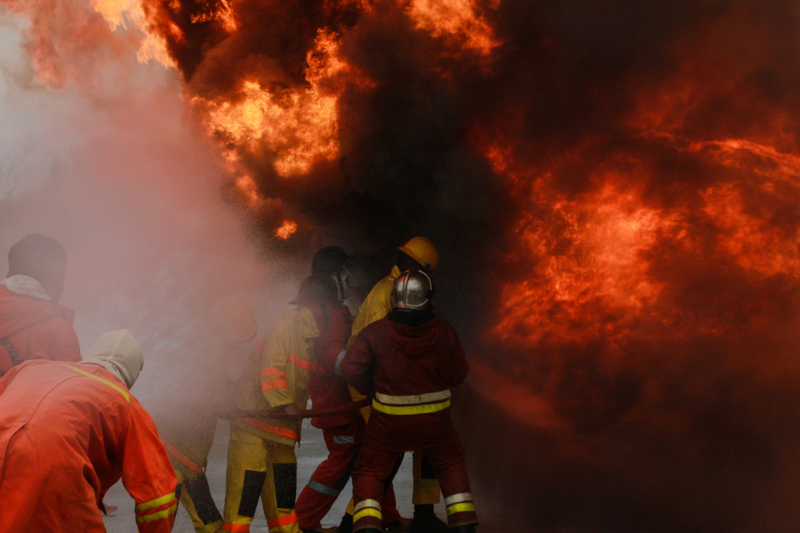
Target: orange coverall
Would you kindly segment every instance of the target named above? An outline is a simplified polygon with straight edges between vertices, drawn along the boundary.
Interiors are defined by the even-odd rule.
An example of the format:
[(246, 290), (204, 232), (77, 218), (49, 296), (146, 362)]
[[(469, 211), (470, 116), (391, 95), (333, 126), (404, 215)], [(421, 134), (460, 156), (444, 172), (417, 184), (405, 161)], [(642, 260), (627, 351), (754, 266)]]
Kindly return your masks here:
[(74, 311), (46, 300), (14, 294), (4, 286), (0, 286), (0, 377), (13, 367), (27, 360), (40, 359), (71, 361), (81, 361), (81, 356), (78, 338), (73, 328)]
[(0, 500), (2, 507), (0, 533), (67, 533), (105, 532), (100, 510), (104, 493), (120, 479), (136, 503), (136, 520), (140, 533), (168, 533), (172, 527), (177, 502), (175, 498), (176, 476), (150, 416), (116, 376), (99, 365), (68, 363), (38, 360), (27, 362), (13, 368), (0, 382)]

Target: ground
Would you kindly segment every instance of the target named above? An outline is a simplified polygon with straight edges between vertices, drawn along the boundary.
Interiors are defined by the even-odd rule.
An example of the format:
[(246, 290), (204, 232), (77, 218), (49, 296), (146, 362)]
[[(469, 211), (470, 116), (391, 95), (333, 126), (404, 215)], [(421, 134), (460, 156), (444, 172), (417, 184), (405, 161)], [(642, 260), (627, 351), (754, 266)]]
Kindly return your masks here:
[[(218, 425), (214, 444), (209, 457), (207, 475), (212, 494), (221, 513), (224, 505), (225, 479), (227, 448), (229, 437), (229, 424), (221, 421)], [(321, 431), (310, 426), (306, 420), (303, 429), (301, 446), (297, 449), (298, 465), (298, 495), (318, 464), (328, 455)], [(109, 533), (122, 533), (135, 532), (134, 503), (120, 482), (109, 490), (105, 498), (105, 504), (117, 506), (117, 511), (103, 518)], [(409, 517), (414, 513), (411, 501), (412, 479), (410, 454), (408, 454), (395, 480), (398, 508), (403, 516)], [(323, 523), (324, 527), (337, 526), (351, 496), (351, 486), (349, 482)], [(192, 523), (184, 510), (179, 507), (173, 531), (177, 533), (193, 533)], [(251, 527), (253, 533), (268, 532), (263, 510), (259, 507)], [(446, 516), (444, 505), (440, 502), (436, 510), (438, 515), (444, 520)]]

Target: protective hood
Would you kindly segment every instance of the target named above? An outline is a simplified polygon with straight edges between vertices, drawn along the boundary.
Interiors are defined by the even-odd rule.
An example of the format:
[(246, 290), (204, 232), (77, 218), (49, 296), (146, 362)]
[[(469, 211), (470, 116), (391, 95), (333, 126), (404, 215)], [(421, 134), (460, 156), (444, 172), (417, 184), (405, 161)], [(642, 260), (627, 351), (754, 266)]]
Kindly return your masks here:
[(440, 317), (436, 316), (434, 318), (423, 324), (421, 326), (415, 327), (387, 320), (388, 327), (391, 339), (396, 348), (402, 353), (407, 356), (416, 359), (422, 357), (430, 352), (435, 344), (441, 331), (442, 321)]
[(102, 366), (119, 377), (126, 385), (130, 389), (136, 381), (143, 366), (143, 358), (141, 348), (138, 342), (129, 330), (117, 330), (100, 335), (82, 362), (96, 364)]
[(48, 301), (53, 301), (39, 282), (33, 278), (23, 275), (13, 275), (0, 282), (0, 285), (4, 285), (12, 293), (22, 296), (27, 296)]

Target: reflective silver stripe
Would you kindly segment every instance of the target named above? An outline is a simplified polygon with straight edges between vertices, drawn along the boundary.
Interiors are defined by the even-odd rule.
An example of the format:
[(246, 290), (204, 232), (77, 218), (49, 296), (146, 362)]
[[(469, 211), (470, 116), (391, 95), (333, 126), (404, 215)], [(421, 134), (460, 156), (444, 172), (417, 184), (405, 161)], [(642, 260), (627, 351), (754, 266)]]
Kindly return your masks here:
[(334, 435), (333, 440), (335, 444), (354, 444), (355, 440), (353, 436), (335, 436)]
[(374, 508), (380, 510), (381, 506), (379, 502), (375, 500), (369, 499), (365, 499), (355, 505), (354, 510), (354, 514), (361, 510), (365, 508)]
[(374, 397), (381, 403), (387, 405), (409, 405), (418, 404), (441, 401), (445, 400), (451, 397), (451, 393), (449, 389), (436, 392), (417, 395), (403, 396), (396, 396), (384, 394), (376, 392)]
[(473, 502), (473, 497), (471, 493), (464, 493), (460, 493), (449, 496), (445, 498), (445, 505), (448, 506), (458, 503), (463, 502)]
[(333, 497), (337, 497), (341, 491), (324, 485), (312, 479), (310, 479), (307, 486), (316, 491), (323, 494)]
[(346, 354), (346, 349), (343, 349), (338, 356), (336, 362), (335, 361), (334, 371), (337, 376), (342, 376), (341, 369), (341, 364)]

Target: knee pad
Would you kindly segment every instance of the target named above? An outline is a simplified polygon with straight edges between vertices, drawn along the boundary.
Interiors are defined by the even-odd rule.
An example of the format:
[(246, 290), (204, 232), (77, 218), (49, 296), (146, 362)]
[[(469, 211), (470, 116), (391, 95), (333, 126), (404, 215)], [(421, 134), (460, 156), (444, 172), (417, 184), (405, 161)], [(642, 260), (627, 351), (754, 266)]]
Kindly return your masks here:
[(272, 463), (276, 501), (277, 508), (282, 509), (293, 509), (295, 506), (295, 501), (297, 489), (297, 463)]
[(184, 480), (185, 489), (193, 503), (198, 516), (205, 526), (209, 524), (222, 520), (222, 518), (211, 496), (206, 474), (202, 474), (193, 480)]
[(434, 469), (431, 465), (427, 458), (423, 454), (423, 456), (420, 462), (420, 477), (423, 479), (436, 479), (436, 473)]
[(262, 472), (249, 470), (245, 470), (244, 481), (243, 483), (240, 504), (237, 515), (246, 517), (253, 518), (258, 504), (266, 477), (266, 472)]

